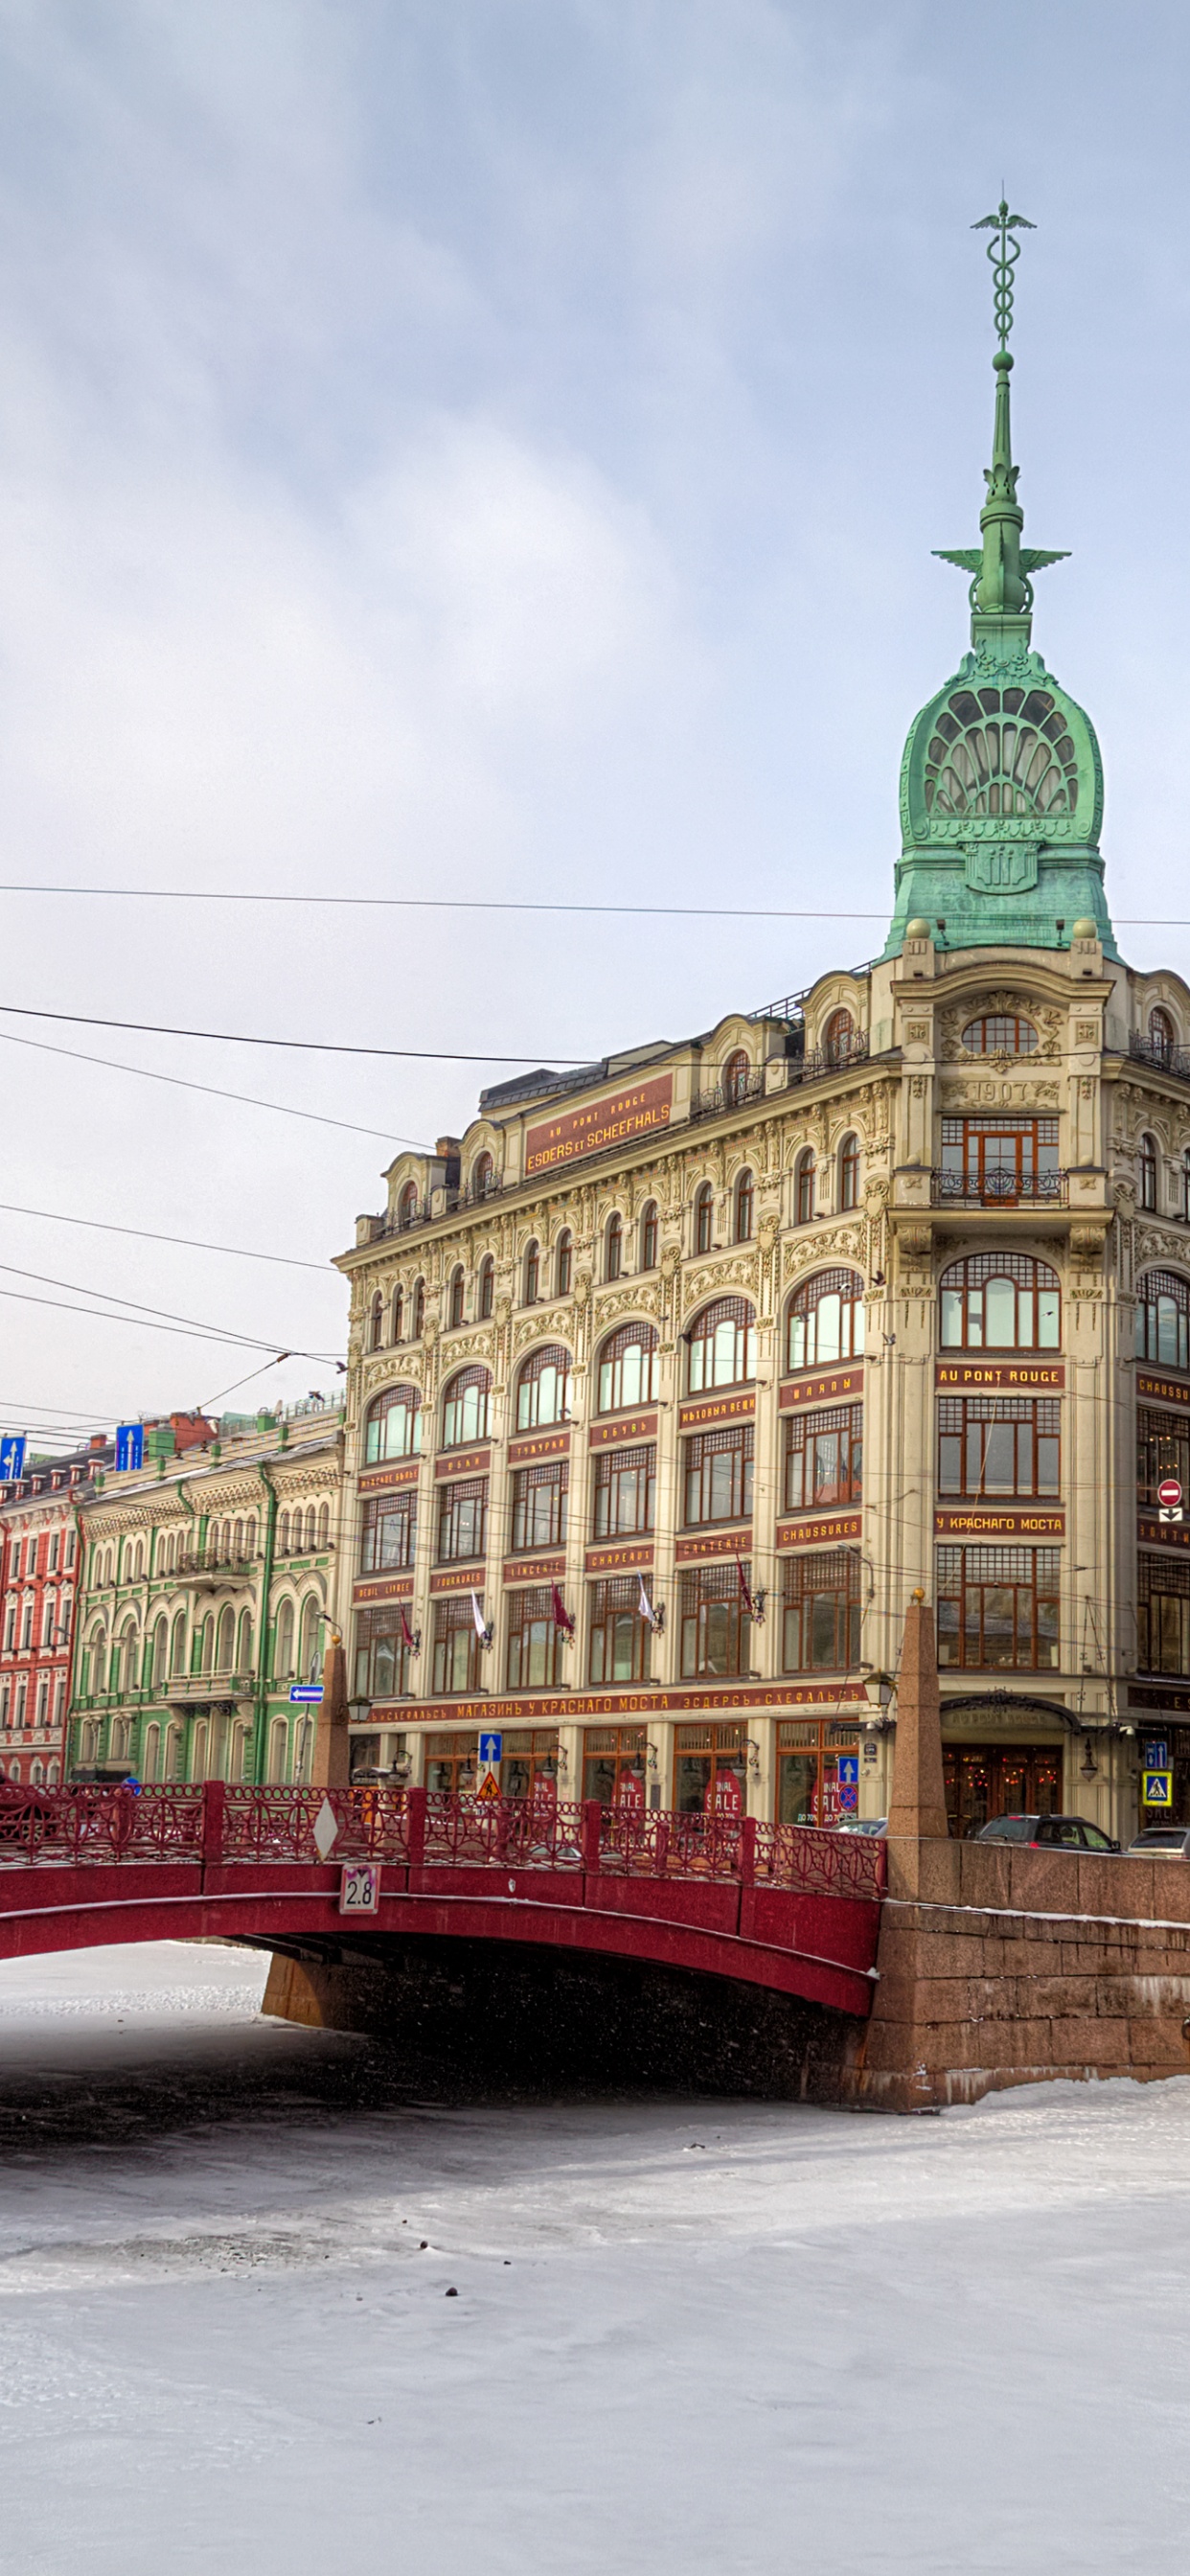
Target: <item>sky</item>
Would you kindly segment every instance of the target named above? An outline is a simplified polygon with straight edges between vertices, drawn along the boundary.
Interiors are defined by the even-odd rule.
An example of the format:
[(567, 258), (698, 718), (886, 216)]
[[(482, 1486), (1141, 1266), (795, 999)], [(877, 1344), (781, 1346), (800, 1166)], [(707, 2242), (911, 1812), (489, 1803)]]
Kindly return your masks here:
[[(0, 0), (0, 885), (777, 908), (808, 919), (597, 918), (0, 893), (0, 1428), (38, 1434), (211, 1402), (254, 1369), (231, 1409), (329, 1390), (345, 1340), (345, 1285), (331, 1268), (399, 1145), (463, 1131), (486, 1080), (707, 1027), (879, 951), (891, 908), (899, 757), (910, 718), (966, 649), (965, 583), (930, 550), (974, 542), (991, 426), (991, 279), (976, 221), (1007, 193), (1034, 222), (1018, 272), (1014, 427), (1028, 542), (1073, 550), (1040, 584), (1034, 642), (1096, 721), (1105, 755), (1108, 894), (1128, 957), (1190, 972), (1181, 775), (1190, 648), (1185, 612), (1184, 424), (1190, 412), (1190, 16), (1160, 0), (1004, 0), (994, 19), (919, 0), (365, 0)], [(476, 1057), (476, 1063), (357, 1059), (15, 1018), (13, 1009)], [(169, 1331), (76, 1309), (124, 1298), (184, 1319)], [(235, 1248), (215, 1253), (99, 1230), (120, 1225)]]

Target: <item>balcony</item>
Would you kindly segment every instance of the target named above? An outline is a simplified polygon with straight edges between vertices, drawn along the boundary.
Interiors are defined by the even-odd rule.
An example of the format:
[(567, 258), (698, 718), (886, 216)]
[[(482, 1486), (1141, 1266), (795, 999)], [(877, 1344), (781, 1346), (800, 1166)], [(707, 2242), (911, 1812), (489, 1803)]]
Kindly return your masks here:
[(175, 1707), (194, 1708), (200, 1705), (251, 1698), (256, 1690), (256, 1673), (214, 1669), (203, 1672), (174, 1675), (161, 1681), (153, 1691), (141, 1695)]
[(1017, 1173), (1001, 1170), (988, 1170), (982, 1175), (936, 1169), (931, 1172), (931, 1206), (1010, 1212), (1019, 1207), (1042, 1210), (1064, 1208), (1069, 1204), (1068, 1172)]
[(789, 1059), (787, 1070), (787, 1083), (792, 1087), (833, 1074), (843, 1073), (868, 1060), (870, 1049), (869, 1034), (864, 1031), (855, 1031), (844, 1041), (834, 1046)]
[(691, 1123), (731, 1112), (752, 1100), (762, 1098), (765, 1092), (765, 1069), (761, 1067), (750, 1071), (745, 1078), (716, 1086), (712, 1089), (693, 1095), (688, 1109)]
[(253, 1568), (260, 1562), (259, 1554), (227, 1553), (218, 1547), (197, 1550), (180, 1555), (174, 1571), (179, 1577), (195, 1581), (209, 1588), (219, 1584), (249, 1579)]
[(1128, 1054), (1131, 1060), (1145, 1064), (1183, 1083), (1190, 1083), (1190, 1050), (1155, 1039), (1133, 1034), (1129, 1040)]

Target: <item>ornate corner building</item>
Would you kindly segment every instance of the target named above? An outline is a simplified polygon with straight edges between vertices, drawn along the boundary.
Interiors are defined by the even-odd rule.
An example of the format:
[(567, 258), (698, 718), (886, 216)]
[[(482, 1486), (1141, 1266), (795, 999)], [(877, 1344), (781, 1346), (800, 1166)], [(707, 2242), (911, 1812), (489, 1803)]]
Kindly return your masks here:
[(900, 778), (902, 845), (891, 931), (881, 958), (679, 1043), (655, 1042), (560, 1076), (544, 1071), (486, 1092), (467, 1135), (392, 1164), (386, 1205), (339, 1260), (351, 1289), (342, 1614), (350, 1627), (357, 1760), (446, 1788), (475, 1782), (482, 1734), (507, 1792), (729, 1807), (805, 1823), (886, 1811), (903, 1607), (917, 1585), (936, 1603), (950, 1810), (957, 1832), (1004, 1810), (1073, 1808), (1118, 1833), (1135, 1825), (1142, 1754), (1164, 1747), (1178, 1815), (1190, 1816), (1190, 1523), (1158, 1504), (1163, 1481), (1190, 1490), (1190, 989), (1172, 972), (1140, 974), (1120, 960), (1104, 898), (1101, 759), (1092, 723), (1031, 647), (1032, 577), (1059, 557), (1023, 546), (1008, 397), (1015, 217), (990, 218), (997, 297), (994, 440), (978, 547), (945, 558), (971, 576), (971, 650), (911, 725)]

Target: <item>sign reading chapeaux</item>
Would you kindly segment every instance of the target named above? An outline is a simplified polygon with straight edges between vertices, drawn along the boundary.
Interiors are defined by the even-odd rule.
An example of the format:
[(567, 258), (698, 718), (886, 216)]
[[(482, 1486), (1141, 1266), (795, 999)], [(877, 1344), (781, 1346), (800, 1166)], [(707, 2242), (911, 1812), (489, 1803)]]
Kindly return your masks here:
[(669, 1126), (672, 1105), (673, 1075), (642, 1082), (525, 1131), (525, 1172), (526, 1178), (617, 1144), (628, 1144), (640, 1135)]

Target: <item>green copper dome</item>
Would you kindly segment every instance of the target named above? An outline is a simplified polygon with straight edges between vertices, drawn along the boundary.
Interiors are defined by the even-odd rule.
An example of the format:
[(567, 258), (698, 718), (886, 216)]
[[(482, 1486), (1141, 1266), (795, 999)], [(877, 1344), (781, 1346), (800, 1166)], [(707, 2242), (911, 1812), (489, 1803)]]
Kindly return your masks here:
[(1012, 269), (1020, 250), (1012, 231), (1025, 223), (1004, 205), (983, 223), (1000, 237), (988, 247), (996, 278), (996, 396), (993, 453), (978, 549), (948, 551), (941, 557), (971, 575), (972, 650), (913, 722), (906, 744), (900, 782), (902, 854), (896, 873), (896, 906), (884, 955), (898, 955), (911, 917), (944, 923), (946, 946), (1019, 945), (1051, 948), (1066, 944), (1076, 917), (1093, 918), (1107, 956), (1118, 957), (1105, 899), (1099, 842), (1103, 795), (1101, 755), (1090, 718), (1056, 682), (1031, 644), (1032, 574), (1064, 558), (1020, 545), (1023, 522), (1011, 449), (1008, 336), (1012, 315)]

